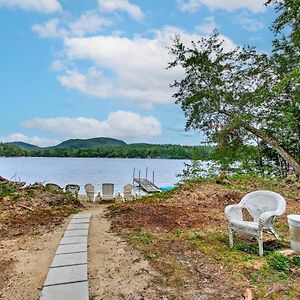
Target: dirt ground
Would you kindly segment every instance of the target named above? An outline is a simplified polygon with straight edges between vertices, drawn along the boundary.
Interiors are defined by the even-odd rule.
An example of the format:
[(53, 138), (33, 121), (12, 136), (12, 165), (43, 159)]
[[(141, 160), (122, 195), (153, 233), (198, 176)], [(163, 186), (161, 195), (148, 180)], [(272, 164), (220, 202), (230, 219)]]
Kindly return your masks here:
[(104, 216), (107, 212), (103, 206), (96, 205), (90, 205), (88, 211), (92, 213), (92, 217), (90, 225), (89, 234), (88, 263), (90, 299), (96, 300), (105, 299), (159, 299), (155, 296), (155, 292), (151, 287), (151, 280), (155, 277), (155, 273), (148, 263), (139, 252), (130, 247), (125, 241), (111, 231), (111, 222)]
[(71, 214), (76, 212), (83, 206), (72, 195), (61, 192), (57, 193), (47, 189), (42, 184), (28, 185), (24, 183), (10, 181), (0, 176), (0, 299), (12, 300), (25, 299), (38, 299), (46, 276), (54, 254), (60, 239), (65, 229), (68, 218)]
[(0, 240), (0, 265), (1, 269), (0, 276), (0, 299), (11, 300), (35, 300), (39, 299), (42, 287), (50, 266), (51, 262), (56, 250), (57, 246), (66, 227), (68, 222), (66, 220), (62, 225), (58, 226), (49, 233), (45, 229), (37, 235), (28, 236), (28, 235), (13, 239)]
[[(18, 206), (12, 197), (4, 199), (1, 204), (3, 226), (0, 232), (0, 299), (11, 300), (38, 300), (53, 257), (60, 239), (66, 228), (71, 212), (74, 208), (92, 213), (89, 235), (88, 252), (88, 270), (90, 299), (131, 299), (135, 300), (150, 299), (202, 300), (221, 299), (244, 299), (243, 294), (249, 286), (255, 295), (264, 295), (266, 290), (273, 285), (267, 281), (264, 286), (257, 286), (250, 280), (251, 274), (256, 274), (259, 281), (266, 278), (263, 271), (267, 261), (258, 258), (256, 253), (233, 251), (228, 250), (226, 223), (224, 215), (224, 206), (237, 203), (246, 192), (261, 187), (248, 185), (246, 189), (231, 189), (222, 185), (200, 183), (192, 186), (187, 185), (173, 193), (123, 204), (113, 204), (108, 207), (102, 205), (84, 203), (85, 207), (70, 205), (68, 201), (63, 209), (57, 208), (54, 215), (49, 214), (52, 209), (53, 202), (42, 208), (46, 215), (36, 214), (44, 200), (30, 201), (31, 193), (28, 198), (17, 198)], [(282, 192), (287, 200), (287, 210), (285, 215), (280, 217), (278, 222), (280, 233), (287, 235), (286, 214), (293, 213), (300, 213), (300, 187), (286, 187)], [(299, 278), (298, 271), (290, 275), (290, 283), (295, 286), (280, 292), (277, 298), (267, 299), (294, 299), (284, 297), (292, 290), (300, 290), (296, 285)], [(4, 222), (8, 216), (10, 222)], [(258, 296), (252, 299), (263, 299)], [(237, 265), (241, 270), (234, 269)], [(39, 216), (31, 219), (35, 215)]]
[[(154, 277), (155, 273), (140, 253), (133, 249), (123, 240), (118, 236), (110, 231), (110, 222), (105, 216), (105, 206), (97, 204), (94, 205), (90, 204), (82, 211), (92, 213), (92, 217), (90, 225), (88, 249), (88, 269), (89, 277), (90, 299), (157, 299), (155, 292), (151, 287), (151, 281)], [(60, 239), (64, 232), (67, 226), (69, 217), (64, 223), (48, 230), (44, 228), (38, 235), (26, 235), (16, 238), (8, 238), (0, 240), (0, 267), (1, 271), (0, 280), (0, 299), (11, 300), (38, 300), (40, 296), (42, 287)]]

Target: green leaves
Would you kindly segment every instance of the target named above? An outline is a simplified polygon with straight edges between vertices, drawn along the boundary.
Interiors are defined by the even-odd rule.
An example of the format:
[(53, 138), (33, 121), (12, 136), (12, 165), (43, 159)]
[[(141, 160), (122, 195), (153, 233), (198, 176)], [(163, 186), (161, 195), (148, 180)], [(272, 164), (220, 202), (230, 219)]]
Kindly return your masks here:
[[(274, 42), (275, 49), (273, 55), (259, 54), (254, 47), (239, 47), (232, 49), (228, 49), (216, 30), (209, 38), (203, 38), (197, 42), (191, 42), (190, 46), (183, 45), (178, 35), (175, 40), (171, 52), (175, 57), (173, 62), (169, 63), (169, 68), (180, 66), (185, 70), (185, 76), (181, 81), (177, 81), (171, 86), (177, 89), (173, 96), (176, 103), (181, 105), (186, 117), (186, 129), (199, 129), (205, 133), (210, 141), (217, 143), (222, 151), (225, 149), (230, 152), (232, 157), (237, 157), (231, 151), (242, 145), (255, 144), (259, 147), (265, 147), (272, 148), (274, 151), (258, 151), (261, 155), (257, 158), (257, 165), (264, 167), (263, 165), (276, 166), (280, 169), (292, 167), (300, 175), (300, 86), (299, 49), (284, 36), (282, 41), (278, 40)], [(276, 10), (289, 14), (275, 21), (276, 34), (286, 26), (298, 23), (300, 2), (295, 3), (291, 0), (283, 1), (271, 1), (267, 3), (273, 2), (278, 6)], [(298, 34), (300, 28), (293, 28), (294, 34)], [(290, 10), (297, 14), (290, 15)], [(279, 155), (274, 155), (275, 150)], [(278, 169), (274, 168), (275, 174)]]

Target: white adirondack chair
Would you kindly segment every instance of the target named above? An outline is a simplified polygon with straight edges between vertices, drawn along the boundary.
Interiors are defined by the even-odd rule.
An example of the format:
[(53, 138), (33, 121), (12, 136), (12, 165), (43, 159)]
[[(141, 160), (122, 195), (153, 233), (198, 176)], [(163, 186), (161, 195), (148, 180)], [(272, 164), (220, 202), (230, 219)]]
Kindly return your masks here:
[(58, 185), (54, 183), (48, 183), (44, 186), (47, 188), (52, 191), (63, 191), (63, 189)]
[(93, 201), (94, 203), (94, 186), (91, 184), (89, 183), (84, 185), (85, 189), (87, 195), (88, 201)]
[[(273, 227), (273, 223), (276, 217), (284, 213), (286, 208), (286, 203), (284, 198), (280, 195), (274, 192), (261, 190), (259, 191), (251, 192), (243, 197), (239, 204), (235, 205), (230, 205), (225, 208), (225, 214), (228, 220), (229, 240), (230, 247), (233, 247), (233, 232), (242, 232), (254, 236), (258, 240), (259, 250), (259, 255), (263, 256), (263, 232), (268, 232), (273, 234), (277, 240), (279, 237)], [(247, 210), (253, 218), (253, 221), (243, 221), (243, 207)]]
[(101, 200), (104, 201), (108, 201), (113, 200), (115, 199), (114, 192), (114, 184), (112, 183), (103, 183), (102, 186), (102, 191)]
[(65, 191), (69, 191), (70, 192), (78, 198), (78, 194), (80, 189), (80, 186), (76, 184), (67, 184), (65, 187)]
[(124, 186), (124, 199), (125, 201), (129, 201), (133, 200), (133, 185), (129, 184), (128, 184)]

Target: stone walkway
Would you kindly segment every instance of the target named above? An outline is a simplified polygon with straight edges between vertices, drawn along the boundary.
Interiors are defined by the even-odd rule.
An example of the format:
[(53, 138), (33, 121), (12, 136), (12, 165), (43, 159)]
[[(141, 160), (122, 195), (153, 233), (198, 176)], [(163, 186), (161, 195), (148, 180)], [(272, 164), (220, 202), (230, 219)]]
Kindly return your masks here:
[(71, 220), (60, 242), (46, 278), (42, 292), (41, 300), (88, 300), (89, 298), (88, 280), (87, 273), (87, 251), (88, 233), (91, 214), (76, 214)]

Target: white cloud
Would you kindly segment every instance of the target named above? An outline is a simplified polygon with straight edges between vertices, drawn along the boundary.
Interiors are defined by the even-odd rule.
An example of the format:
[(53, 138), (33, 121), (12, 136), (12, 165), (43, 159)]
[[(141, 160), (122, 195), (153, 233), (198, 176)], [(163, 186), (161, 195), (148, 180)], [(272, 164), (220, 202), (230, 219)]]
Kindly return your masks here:
[(233, 22), (241, 26), (243, 29), (254, 32), (264, 28), (264, 23), (262, 19), (258, 20), (254, 18), (251, 18), (247, 12), (245, 11), (242, 12), (242, 13), (235, 16)]
[(114, 89), (113, 81), (110, 79), (105, 77), (101, 71), (97, 71), (96, 68), (92, 67), (88, 71), (86, 75), (83, 74), (76, 69), (72, 70), (68, 70), (65, 75), (59, 76), (58, 79), (62, 85), (68, 88), (76, 89), (84, 93), (93, 97), (97, 97), (106, 98), (115, 97), (117, 92)]
[(177, 0), (180, 9), (184, 12), (194, 12), (198, 10), (202, 5), (206, 6), (210, 9), (213, 10), (220, 9), (228, 11), (233, 11), (244, 8), (252, 11), (256, 13), (264, 12), (265, 8), (264, 3), (267, 1), (263, 0)]
[(97, 13), (93, 11), (85, 11), (77, 20), (71, 21), (60, 21), (57, 19), (51, 19), (43, 24), (36, 24), (32, 26), (32, 30), (36, 32), (41, 38), (53, 38), (82, 37), (88, 34), (94, 34), (102, 30), (103, 26), (109, 26), (112, 24), (110, 20), (106, 18), (102, 17)]
[(203, 20), (204, 22), (196, 27), (196, 29), (199, 33), (206, 34), (211, 34), (213, 30), (217, 29), (218, 27), (213, 16), (209, 16), (211, 17), (207, 17)]
[(65, 67), (64, 62), (60, 60), (54, 60), (51, 65), (50, 69), (53, 71), (60, 71), (64, 69)]
[[(123, 37), (111, 36), (99, 36), (84, 38), (73, 38), (64, 40), (66, 55), (70, 61), (83, 60), (90, 60), (93, 65), (85, 74), (76, 69), (69, 70), (58, 78), (62, 85), (66, 87), (79, 90), (84, 93), (94, 97), (105, 99), (112, 98), (117, 98), (128, 99), (144, 107), (150, 107), (156, 104), (164, 104), (173, 103), (172, 94), (174, 91), (168, 86), (176, 79), (182, 79), (183, 70), (176, 68), (166, 71), (167, 63), (174, 59), (170, 55), (167, 47), (172, 45), (171, 35), (174, 37), (175, 33), (180, 33), (182, 41), (187, 45), (192, 40), (196, 41), (200, 39), (200, 35), (187, 33), (178, 28), (166, 27), (159, 31), (155, 31), (153, 38), (134, 37), (133, 39)], [(230, 39), (223, 37), (225, 40), (225, 49), (232, 49), (235, 45)]]
[(130, 15), (132, 19), (139, 21), (143, 19), (144, 15), (144, 14), (140, 7), (136, 5), (131, 3), (127, 0), (99, 0), (99, 7), (101, 11), (112, 12), (118, 10), (125, 11)]
[(53, 38), (61, 36), (63, 32), (59, 29), (58, 28), (59, 20), (57, 19), (52, 19), (42, 25), (40, 24), (36, 24), (32, 26), (32, 30), (36, 32), (40, 37), (45, 38)]
[(0, 7), (4, 7), (19, 8), (30, 11), (35, 11), (43, 13), (54, 13), (62, 10), (62, 8), (60, 4), (57, 0), (0, 0)]
[(111, 25), (111, 21), (98, 15), (98, 14), (92, 11), (87, 11), (81, 15), (79, 19), (75, 21), (70, 23), (68, 27), (69, 27), (70, 34), (74, 36), (83, 36), (87, 34), (94, 34), (98, 32), (102, 29), (103, 26), (107, 26)]
[(0, 140), (3, 142), (23, 142), (31, 144), (42, 147), (52, 146), (56, 145), (61, 142), (60, 141), (46, 138), (39, 137), (37, 136), (29, 137), (21, 133), (14, 133), (12, 134), (4, 137), (0, 137)]
[(23, 122), (22, 125), (27, 128), (38, 128), (49, 132), (53, 132), (64, 138), (85, 138), (100, 137), (100, 136), (117, 138), (137, 141), (138, 140), (144, 140), (161, 135), (161, 123), (155, 118), (153, 116), (143, 117), (136, 113), (128, 111), (117, 111), (109, 114), (107, 119), (102, 121), (97, 119), (80, 117), (76, 118), (61, 117), (59, 118), (35, 118)]

